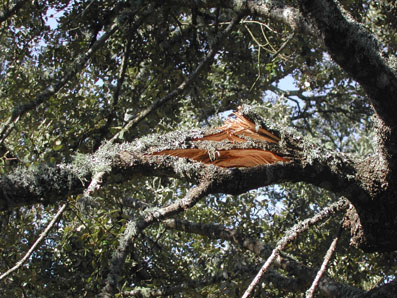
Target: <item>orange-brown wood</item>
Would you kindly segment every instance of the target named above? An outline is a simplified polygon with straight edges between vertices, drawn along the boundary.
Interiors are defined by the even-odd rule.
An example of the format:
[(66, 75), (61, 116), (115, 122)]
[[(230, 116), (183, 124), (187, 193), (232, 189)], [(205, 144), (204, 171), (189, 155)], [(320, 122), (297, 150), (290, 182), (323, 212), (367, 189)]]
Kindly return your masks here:
[[(179, 149), (165, 150), (153, 153), (153, 155), (168, 155), (191, 159), (196, 161), (223, 167), (249, 167), (266, 164), (270, 164), (278, 162), (287, 162), (288, 159), (281, 157), (270, 151), (259, 149), (240, 149), (222, 150), (216, 151), (211, 157), (207, 150), (203, 149), (194, 148), (192, 149)], [(219, 132), (214, 134), (208, 135), (201, 138), (194, 139), (193, 141), (218, 141), (245, 142), (250, 139), (273, 143), (277, 143), (280, 139), (268, 131), (258, 126), (239, 112), (235, 112), (236, 119), (227, 119), (224, 125), (218, 128)]]
[(249, 137), (249, 138), (262, 141), (273, 143), (277, 143), (281, 139), (259, 126), (258, 126), (246, 117), (239, 112), (234, 113), (237, 119), (232, 119), (230, 118), (226, 120), (224, 125), (218, 128), (221, 132), (215, 134), (204, 136), (203, 138), (195, 139), (193, 141), (205, 140), (209, 140), (218, 141), (227, 140), (239, 142), (244, 142), (247, 140), (245, 138), (241, 138), (241, 136)]
[(270, 164), (278, 162), (286, 162), (288, 160), (273, 153), (272, 152), (259, 149), (242, 149), (220, 150), (215, 152), (211, 158), (207, 150), (201, 149), (177, 149), (173, 150), (166, 150), (154, 153), (152, 155), (167, 155), (185, 158), (189, 158), (196, 161), (223, 167), (249, 167), (266, 164)]

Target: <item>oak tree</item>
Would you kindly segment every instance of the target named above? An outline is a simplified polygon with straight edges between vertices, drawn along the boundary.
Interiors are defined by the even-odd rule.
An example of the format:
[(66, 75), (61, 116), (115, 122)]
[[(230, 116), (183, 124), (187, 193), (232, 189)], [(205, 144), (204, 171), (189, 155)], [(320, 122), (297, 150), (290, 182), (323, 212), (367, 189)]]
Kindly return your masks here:
[(299, 295), (329, 297), (395, 297), (397, 293), (395, 274), (397, 267), (397, 176), (397, 100), (397, 5), (395, 1), (307, 0), (234, 0), (164, 1), (118, 0), (78, 1), (17, 0), (1, 2), (0, 26), (0, 107), (0, 213), (0, 292), (3, 297), (104, 296), (249, 297), (295, 297)]

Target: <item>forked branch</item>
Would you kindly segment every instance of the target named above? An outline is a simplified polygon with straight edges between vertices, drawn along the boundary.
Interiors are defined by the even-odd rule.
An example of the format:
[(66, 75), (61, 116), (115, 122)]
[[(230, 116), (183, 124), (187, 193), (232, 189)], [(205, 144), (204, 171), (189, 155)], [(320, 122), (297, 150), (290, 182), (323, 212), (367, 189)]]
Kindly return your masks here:
[(325, 219), (332, 215), (345, 209), (347, 209), (348, 205), (349, 205), (346, 199), (343, 198), (338, 201), (332, 204), (311, 218), (305, 220), (296, 224), (291, 229), (286, 232), (284, 237), (280, 240), (278, 242), (276, 246), (273, 250), (271, 254), (257, 274), (247, 289), (242, 297), (246, 298), (251, 296), (255, 288), (261, 279), (263, 275), (269, 268), (272, 263), (280, 253), (287, 245), (289, 243), (298, 237), (302, 233), (307, 230), (312, 226), (320, 221)]
[(209, 178), (191, 190), (183, 199), (180, 199), (167, 206), (156, 208), (146, 209), (141, 216), (135, 219), (130, 220), (127, 224), (125, 231), (121, 237), (118, 249), (114, 253), (110, 262), (110, 271), (106, 280), (106, 284), (102, 291), (102, 297), (112, 297), (115, 292), (117, 291), (119, 278), (127, 255), (132, 246), (134, 240), (145, 228), (158, 221), (164, 219), (188, 209), (195, 205), (198, 201), (210, 191), (213, 179)]

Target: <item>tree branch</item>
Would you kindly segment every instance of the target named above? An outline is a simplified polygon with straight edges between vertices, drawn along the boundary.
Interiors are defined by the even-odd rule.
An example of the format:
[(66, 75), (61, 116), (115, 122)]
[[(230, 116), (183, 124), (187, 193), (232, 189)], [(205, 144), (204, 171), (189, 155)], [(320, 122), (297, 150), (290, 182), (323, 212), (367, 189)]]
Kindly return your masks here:
[(317, 287), (318, 287), (320, 280), (323, 276), (326, 270), (328, 264), (336, 248), (336, 246), (343, 230), (342, 227), (339, 230), (337, 237), (333, 240), (325, 256), (322, 264), (320, 269), (317, 274), (311, 286), (306, 292), (306, 298), (312, 298)]
[(110, 271), (106, 280), (106, 284), (102, 291), (102, 297), (111, 297), (117, 290), (119, 281), (119, 277), (126, 257), (133, 244), (134, 239), (146, 228), (153, 223), (181, 212), (192, 207), (204, 196), (210, 191), (213, 180), (209, 176), (208, 178), (194, 188), (182, 199), (175, 201), (174, 203), (164, 207), (145, 210), (139, 218), (129, 221), (127, 225), (124, 233), (121, 237), (119, 246), (115, 253), (114, 253), (110, 262)]
[(274, 0), (262, 1), (248, 0), (244, 1), (236, 0), (229, 1), (213, 0), (204, 0), (189, 2), (177, 0), (169, 1), (174, 5), (181, 5), (185, 6), (189, 5), (193, 7), (211, 8), (222, 7), (231, 9), (240, 14), (247, 15), (249, 14), (254, 15), (258, 15), (279, 21), (291, 27), (294, 31), (308, 34), (312, 34), (314, 33), (313, 29), (306, 21), (298, 9), (292, 6), (285, 5), (282, 1)]
[(83, 69), (86, 63), (89, 59), (98, 49), (102, 47), (106, 40), (116, 31), (119, 23), (115, 22), (108, 31), (107, 31), (92, 45), (90, 49), (77, 57), (72, 64), (72, 66), (68, 69), (63, 77), (49, 84), (42, 92), (38, 94), (34, 100), (22, 105), (15, 107), (12, 112), (10, 116), (0, 129), (0, 143), (4, 142), (5, 138), (10, 134), (13, 129), (18, 118), (22, 116), (29, 111), (48, 100), (52, 96), (58, 92), (70, 79)]
[(325, 208), (317, 214), (311, 218), (305, 220), (294, 225), (291, 229), (286, 232), (284, 238), (280, 239), (270, 255), (256, 276), (251, 283), (242, 297), (246, 298), (252, 295), (254, 289), (259, 282), (263, 275), (269, 268), (271, 264), (285, 247), (300, 234), (307, 230), (313, 225), (322, 220), (340, 211), (347, 209), (349, 203), (344, 199), (340, 199), (340, 200), (330, 205), (329, 207)]
[(301, 11), (317, 28), (319, 32), (318, 37), (322, 39), (328, 52), (335, 62), (363, 87), (368, 95), (376, 115), (373, 119), (374, 127), (376, 134), (376, 155), (367, 160), (367, 168), (362, 168), (362, 174), (357, 177), (360, 182), (370, 195), (372, 199), (364, 204), (352, 201), (356, 208), (358, 215), (352, 215), (352, 242), (366, 251), (388, 251), (396, 249), (395, 233), (397, 229), (397, 218), (394, 211), (396, 207), (395, 200), (390, 200), (396, 192), (395, 183), (397, 176), (397, 121), (395, 115), (397, 107), (396, 97), (397, 91), (397, 72), (382, 55), (382, 47), (373, 35), (368, 32), (362, 25), (353, 20), (335, 0), (321, 0), (315, 1), (299, 0)]
[[(65, 74), (59, 79), (55, 79), (55, 76), (44, 90), (37, 95), (35, 99), (25, 104), (14, 107), (9, 118), (7, 120), (0, 128), (0, 144), (4, 142), (5, 138), (12, 132), (19, 118), (29, 111), (45, 102), (62, 88), (78, 73), (85, 67), (85, 65), (95, 52), (101, 48), (105, 43), (118, 29), (120, 25), (118, 19), (116, 18), (110, 28), (103, 33), (100, 38), (93, 43), (89, 49), (76, 57), (69, 67), (64, 70)], [(113, 10), (117, 12), (124, 7), (121, 2)]]
[(223, 33), (217, 36), (215, 41), (211, 49), (207, 55), (204, 59), (190, 75), (178, 86), (166, 95), (154, 101), (150, 106), (143, 110), (139, 112), (137, 116), (129, 121), (112, 139), (112, 140), (116, 139), (126, 131), (134, 127), (140, 123), (147, 116), (154, 111), (163, 105), (177, 96), (182, 94), (192, 83), (199, 75), (203, 69), (208, 66), (221, 46), (221, 43), (224, 37), (231, 32), (235, 25), (240, 21), (241, 17), (238, 15), (236, 15), (226, 28)]
[[(300, 3), (302, 13), (315, 24), (320, 33), (320, 36), (333, 60), (337, 63), (362, 86), (370, 97), (373, 105), (378, 115), (390, 125), (396, 126), (395, 109), (396, 109), (395, 96), (397, 92), (397, 76), (386, 60), (382, 57), (381, 50), (377, 40), (361, 25), (356, 22), (332, 0), (323, 0), (315, 1), (301, 0)], [(353, 55), (356, 59), (350, 59)]]
[[(268, 258), (272, 250), (270, 246), (255, 238), (247, 237), (242, 233), (235, 229), (231, 229), (219, 224), (211, 224), (195, 223), (184, 220), (172, 219), (168, 219), (161, 222), (164, 228), (202, 235), (211, 239), (220, 239), (228, 241), (243, 249), (249, 250), (263, 258)], [(275, 266), (284, 270), (298, 279), (303, 291), (306, 286), (309, 286), (316, 275), (316, 270), (306, 266), (296, 261), (292, 258), (286, 255), (281, 252), (277, 259), (274, 262)], [(347, 286), (332, 279), (325, 275), (318, 285), (319, 291), (324, 295), (330, 297), (341, 297), (360, 296), (364, 294), (364, 291), (353, 287)], [(134, 201), (134, 206), (140, 205), (142, 209), (148, 207)]]
[[(128, 37), (126, 43), (124, 47), (124, 54), (121, 63), (119, 72), (117, 78), (117, 83), (113, 92), (111, 105), (105, 124), (96, 131), (100, 134), (95, 141), (94, 147), (93, 145), (94, 150), (98, 149), (101, 143), (106, 136), (113, 122), (116, 115), (116, 111), (119, 100), (120, 95), (122, 86), (124, 82), (126, 73), (128, 66), (128, 61), (130, 56), (131, 44), (132, 35), (131, 32), (136, 31), (139, 26), (141, 22), (139, 22), (133, 27), (129, 28), (128, 33)], [(86, 137), (82, 137), (83, 140)], [(142, 17), (141, 21), (144, 19)]]
[(397, 279), (394, 279), (394, 280), (388, 283), (375, 288), (369, 291), (366, 295), (362, 296), (364, 298), (395, 298), (397, 295)]
[[(168, 286), (163, 286), (157, 289), (136, 287), (136, 289), (129, 291), (121, 292), (125, 296), (138, 296), (153, 297), (160, 296), (162, 297), (180, 293), (185, 290), (193, 289), (224, 282), (228, 282), (232, 279), (242, 278), (240, 276), (251, 276), (253, 272), (257, 271), (257, 266), (242, 266), (237, 268), (231, 272), (221, 271), (213, 276), (207, 277), (203, 277), (199, 279), (185, 281), (176, 285)], [(297, 279), (284, 277), (271, 269), (264, 277), (268, 283), (271, 283), (280, 289), (289, 290), (295, 292), (301, 290), (301, 285)]]
[[(53, 166), (45, 165), (27, 170), (21, 168), (8, 175), (0, 176), (0, 186), (3, 191), (0, 195), (0, 210), (5, 210), (37, 203), (53, 203), (65, 199), (67, 194), (81, 193), (87, 186), (87, 181), (91, 180), (93, 175), (103, 172), (98, 180), (107, 177), (105, 183), (118, 183), (122, 174), (124, 181), (138, 174), (175, 177), (198, 184), (209, 168), (217, 175), (215, 193), (240, 194), (252, 189), (277, 183), (302, 181), (316, 185), (347, 197), (355, 204), (364, 203), (369, 200), (368, 194), (358, 182), (357, 162), (350, 159), (349, 155), (327, 151), (319, 146), (306, 141), (303, 137), (293, 135), (291, 131), (281, 129), (281, 140), (278, 144), (255, 141), (249, 141), (241, 143), (205, 141), (199, 142), (191, 141), (215, 130), (204, 130), (180, 131), (161, 136), (156, 135), (143, 139), (139, 139), (132, 143), (112, 144), (112, 141), (101, 147), (93, 155), (79, 155), (69, 164), (61, 164)], [(198, 148), (208, 150), (225, 150), (250, 148), (266, 150), (287, 158), (288, 162), (245, 168), (223, 168), (210, 166), (187, 159), (168, 156), (152, 156), (153, 152), (177, 148)], [(247, 108), (244, 112), (257, 123), (263, 119)], [(276, 131), (277, 127), (271, 123), (261, 124), (271, 131)]]
[(61, 207), (50, 222), (45, 229), (40, 235), (39, 237), (24, 256), (21, 260), (16, 263), (16, 265), (4, 273), (0, 275), (0, 280), (1, 280), (15, 271), (22, 266), (31, 255), (34, 251), (36, 248), (47, 235), (56, 222), (67, 207), (66, 203), (61, 206)]

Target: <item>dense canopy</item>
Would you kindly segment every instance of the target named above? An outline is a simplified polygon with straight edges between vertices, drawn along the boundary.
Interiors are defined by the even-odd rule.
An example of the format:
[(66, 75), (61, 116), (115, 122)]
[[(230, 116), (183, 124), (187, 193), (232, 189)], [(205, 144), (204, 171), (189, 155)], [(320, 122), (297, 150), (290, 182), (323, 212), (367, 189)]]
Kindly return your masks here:
[(0, 2), (0, 185), (0, 295), (4, 297), (122, 297), (126, 296), (229, 297), (295, 297), (316, 295), (320, 297), (397, 297), (397, 243), (397, 97), (397, 3), (393, 0), (374, 1), (294, 0), (243, 1), (239, 0), (158, 1), (130, 0), (16, 0)]

